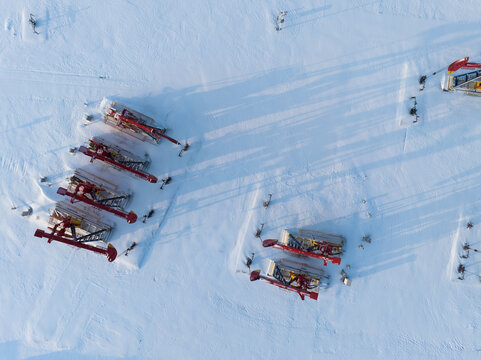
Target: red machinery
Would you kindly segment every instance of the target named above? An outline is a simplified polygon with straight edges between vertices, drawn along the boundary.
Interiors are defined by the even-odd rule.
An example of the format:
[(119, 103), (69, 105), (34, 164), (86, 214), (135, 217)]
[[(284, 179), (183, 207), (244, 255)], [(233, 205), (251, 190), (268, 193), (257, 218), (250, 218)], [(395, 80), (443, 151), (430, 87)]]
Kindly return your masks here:
[(114, 101), (103, 105), (105, 114), (104, 115), (104, 119), (105, 123), (130, 134), (141, 140), (146, 139), (158, 145), (160, 139), (164, 138), (177, 145), (182, 145), (178, 141), (166, 135), (165, 136), (166, 129), (155, 127), (153, 119), (141, 113), (127, 107)]
[(139, 157), (115, 145), (109, 143), (103, 139), (94, 137), (95, 138), (89, 140), (89, 147), (80, 146), (78, 151), (90, 157), (91, 157), (90, 163), (97, 159), (106, 163), (118, 169), (127, 171), (135, 175), (152, 183), (156, 183), (158, 179), (154, 175), (149, 174), (145, 171), (150, 163), (148, 159), (143, 160)]
[(481, 63), (469, 63), (469, 57), (465, 57), (454, 62), (448, 66), (447, 76), (443, 76), (441, 88), (445, 91), (463, 91), (467, 94), (481, 96)]
[(78, 202), (82, 202), (126, 219), (128, 223), (135, 223), (137, 219), (137, 215), (133, 211), (127, 212), (124, 209), (131, 195), (117, 191), (117, 186), (106, 180), (81, 169), (77, 169), (70, 178), (68, 189), (62, 188), (58, 188), (57, 194), (64, 195), (71, 197), (70, 203)]
[(340, 264), (341, 260), (339, 256), (342, 254), (342, 248), (344, 244), (344, 238), (339, 235), (328, 234), (310, 230), (300, 229), (298, 234), (284, 230), (281, 235), (281, 240), (273, 239), (264, 240), (262, 244), (265, 247), (271, 247), (292, 252), (301, 255), (303, 255), (320, 259), (324, 261), (324, 265), (326, 266), (328, 261), (338, 265)]
[(61, 186), (57, 191), (58, 194), (71, 197), (71, 203), (78, 201), (82, 202), (100, 209), (114, 214), (115, 215), (126, 219), (129, 224), (137, 222), (137, 215), (133, 211), (127, 212), (117, 209), (116, 202), (119, 198), (118, 197), (114, 198), (97, 199), (95, 193), (97, 192), (104, 191), (104, 189), (96, 186), (94, 184), (87, 182), (80, 182), (76, 187), (74, 192), (70, 192)]
[(481, 67), (481, 63), (469, 63), (469, 57), (465, 57), (458, 60), (457, 60), (448, 66), (448, 74), (451, 74), (456, 71), (460, 69), (480, 69)]
[(306, 296), (317, 301), (320, 287), (327, 287), (328, 283), (322, 280), (327, 280), (328, 278), (321, 269), (312, 268), (308, 270), (306, 264), (299, 264), (285, 260), (275, 262), (270, 260), (266, 274), (267, 275), (262, 275), (260, 270), (251, 271), (250, 278), (251, 281), (264, 280), (273, 285), (286, 290), (298, 293), (302, 300), (304, 300)]
[(94, 252), (101, 254), (106, 255), (109, 262), (114, 261), (117, 255), (117, 251), (113, 245), (108, 243), (107, 248), (86, 244), (87, 242), (106, 241), (111, 231), (110, 226), (93, 221), (91, 218), (83, 217), (73, 208), (63, 203), (58, 203), (50, 216), (49, 226), (51, 233), (37, 229), (34, 235), (40, 238), (47, 238), (49, 243), (56, 241)]

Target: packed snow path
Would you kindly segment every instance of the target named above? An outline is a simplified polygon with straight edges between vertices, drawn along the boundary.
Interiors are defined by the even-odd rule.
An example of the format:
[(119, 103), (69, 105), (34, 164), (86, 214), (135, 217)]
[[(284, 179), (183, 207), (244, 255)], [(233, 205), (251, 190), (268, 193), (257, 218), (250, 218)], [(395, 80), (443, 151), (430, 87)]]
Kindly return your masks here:
[[(480, 99), (440, 91), (440, 77), (429, 78), (423, 93), (418, 92), (417, 76), (442, 68), (462, 56), (480, 62), (479, 2), (438, 0), (268, 0), (260, 2), (198, 1), (16, 1), (0, 0), (1, 15), (0, 48), (0, 185), (2, 221), (0, 269), (3, 279), (0, 295), (0, 358), (11, 359), (291, 359), (295, 358), (352, 359), (478, 359), (481, 349), (479, 338), (481, 283), (456, 281), (453, 277), (453, 251), (467, 220), (480, 227), (481, 127), (479, 121)], [(135, 192), (131, 207), (140, 216), (154, 208), (157, 212), (144, 223), (118, 224), (112, 242), (122, 251), (133, 240), (145, 243), (124, 260), (108, 263), (103, 257), (33, 237), (36, 227), (44, 228), (48, 210), (60, 197), (54, 193), (76, 167), (88, 167), (88, 160), (68, 154), (70, 148), (84, 143), (91, 136), (111, 132), (99, 122), (83, 127), (83, 117), (107, 96), (165, 123), (172, 135), (194, 144), (185, 157), (179, 159), (175, 145), (165, 142), (158, 146), (138, 145), (154, 160), (150, 171), (160, 178), (170, 175), (174, 182), (164, 189), (109, 171), (105, 172)], [(305, 227), (345, 235), (348, 246), (341, 265), (350, 265), (351, 288), (338, 282), (340, 267), (328, 266), (332, 284), (316, 301), (300, 301), (298, 296), (260, 282), (251, 283), (245, 273), (237, 272), (243, 256), (256, 251), (255, 264), (273, 255), (274, 249), (263, 249), (254, 234), (259, 223), (265, 223), (264, 236), (276, 238), (284, 227)], [(404, 97), (417, 96), (423, 119), (417, 126), (401, 120)], [(276, 16), (286, 10), (282, 30), (276, 31)], [(270, 192), (274, 196), (267, 212), (261, 205)], [(38, 19), (35, 35), (28, 21), (31, 13)], [(30, 218), (19, 216), (23, 207), (33, 207)], [(372, 242), (358, 249), (363, 235), (370, 235)], [(41, 176), (48, 176), (48, 183), (40, 183)]]

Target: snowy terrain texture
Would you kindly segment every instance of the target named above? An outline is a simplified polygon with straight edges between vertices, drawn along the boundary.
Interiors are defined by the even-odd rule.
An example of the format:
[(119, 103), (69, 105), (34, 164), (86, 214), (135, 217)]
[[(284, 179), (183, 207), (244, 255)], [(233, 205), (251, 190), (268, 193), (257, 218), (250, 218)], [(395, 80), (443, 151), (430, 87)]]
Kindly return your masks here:
[[(441, 74), (428, 78), (425, 90), (419, 93), (418, 77), (442, 69), (462, 56), (481, 63), (481, 2), (472, 0), (279, 0), (104, 1), (0, 0), (0, 196), (1, 226), (0, 359), (477, 359), (481, 358), (481, 255), (471, 250), (464, 281), (456, 278), (463, 242), (481, 248), (481, 98), (440, 91)], [(55, 193), (77, 167), (95, 172), (134, 193), (128, 208), (140, 216), (136, 224), (127, 225), (123, 219), (102, 215), (116, 226), (110, 242), (121, 252), (134, 240), (140, 245), (111, 264), (102, 256), (33, 236), (36, 228), (46, 229), (49, 209), (63, 198)], [(244, 261), (254, 251), (253, 269), (260, 268), (267, 259), (284, 254), (262, 246), (254, 234), (260, 223), (264, 223), (263, 238), (277, 238), (283, 229), (301, 227), (343, 235), (347, 240), (341, 266), (327, 264), (332, 284), (313, 301), (262, 282), (250, 282)], [(164, 188), (91, 163), (82, 155), (68, 152), (96, 135), (119, 139), (135, 153), (148, 153), (152, 160), (151, 172), (161, 179), (172, 175), (172, 183)], [(158, 146), (136, 142), (101, 123), (99, 106), (104, 97), (122, 103), (153, 118), (168, 128), (168, 134), (192, 146), (179, 158), (177, 145), (164, 141)], [(416, 96), (421, 120), (415, 125), (408, 114), (410, 96)], [(282, 11), (288, 11), (281, 31), (275, 31), (275, 18)], [(344, 268), (353, 282), (349, 288), (338, 280)], [(28, 22), (31, 13), (37, 18), (37, 35)], [(268, 210), (261, 205), (271, 192), (273, 196)], [(34, 212), (28, 218), (20, 215), (29, 205)], [(156, 212), (143, 223), (140, 218), (152, 209)], [(94, 114), (94, 121), (84, 126), (87, 114)], [(360, 241), (369, 234), (372, 243)]]

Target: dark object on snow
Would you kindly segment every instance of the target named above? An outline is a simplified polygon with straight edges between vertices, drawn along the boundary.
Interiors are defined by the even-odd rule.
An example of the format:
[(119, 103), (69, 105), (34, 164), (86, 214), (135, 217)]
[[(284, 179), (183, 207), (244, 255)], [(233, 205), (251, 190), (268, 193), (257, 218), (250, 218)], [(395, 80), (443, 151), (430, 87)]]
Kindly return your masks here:
[(417, 105), (416, 96), (415, 98), (414, 96), (409, 99), (413, 100), (413, 105), (410, 109), (409, 114), (410, 112), (410, 115), (415, 117), (415, 120), (413, 120), (413, 123), (416, 123), (419, 119), (419, 117), (417, 113)]
[(250, 271), (250, 267), (253, 261), (255, 254), (253, 253), (252, 252), (251, 256), (247, 257), (246, 264), (246, 265)]
[(33, 30), (34, 33), (38, 35), (40, 33), (36, 31), (36, 28), (38, 20), (36, 18), (33, 14), (30, 14), (29, 22), (32, 26)]
[(268, 200), (264, 201), (263, 206), (265, 207), (263, 208), (268, 208), (269, 205), (272, 198), (272, 194), (269, 194), (269, 196)]
[(168, 185), (171, 182), (172, 178), (173, 177), (169, 176), (165, 179), (162, 179), (162, 184), (160, 188), (162, 191), (164, 187), (164, 185)]
[(260, 236), (262, 232), (264, 225), (262, 222), (260, 228), (257, 229), (256, 232), (255, 236), (258, 238), (260, 238)]
[(463, 259), (465, 259), (469, 258), (469, 250), (471, 249), (468, 243), (464, 243), (463, 246), (463, 254), (459, 256)]
[(127, 256), (128, 256), (129, 252), (134, 249), (137, 244), (138, 243), (134, 242), (129, 246), (129, 248), (125, 250), (124, 255)]
[(351, 286), (351, 281), (348, 277), (347, 273), (343, 270), (342, 269), (340, 273), (341, 275), (341, 279), (340, 279), (343, 284), (347, 286)]
[(472, 222), (468, 222), (466, 225), (467, 230), (468, 229), (471, 229), (473, 226)]
[(85, 117), (86, 121), (87, 121), (91, 122), (93, 119), (93, 115), (88, 114), (87, 113)]
[(286, 14), (287, 14), (287, 11), (281, 11), (277, 17), (276, 18), (276, 25), (275, 30), (278, 31), (282, 30), (282, 27), (284, 23)]
[(467, 253), (464, 255), (460, 257), (463, 258), (468, 258), (469, 256), (469, 250), (472, 250), (477, 253), (481, 252), (480, 250), (473, 248), (472, 249), (468, 243), (464, 243), (463, 246), (463, 250)]
[(43, 176), (45, 177), (41, 177), (40, 180), (40, 182), (43, 183), (47, 182), (47, 177)]
[(33, 210), (29, 205), (25, 210), (22, 211), (21, 216), (30, 216), (32, 214)]
[[(429, 75), (423, 75), (419, 78), (420, 90), (421, 91), (425, 88), (425, 84), (428, 77), (436, 76), (438, 72), (440, 72), (447, 68), (445, 67), (442, 68), (436, 71)], [(443, 87), (443, 91), (448, 91), (444, 89)]]
[(423, 91), (425, 87), (425, 82), (427, 78), (427, 76), (426, 75), (422, 75), (419, 79), (419, 85), (420, 83), (419, 90), (422, 91)]
[(155, 211), (156, 210), (152, 209), (148, 212), (149, 213), (143, 216), (143, 221), (141, 222), (145, 223), (147, 218), (151, 218), (155, 212)]
[(458, 278), (460, 280), (464, 280), (465, 266), (461, 264), (460, 263), (457, 269), (458, 273), (461, 274)]
[(189, 148), (190, 146), (187, 142), (180, 151), (178, 155), (180, 157), (181, 157), (183, 152), (186, 152)]
[(371, 243), (371, 239), (369, 235), (365, 235), (367, 236), (363, 236), (362, 241), (364, 242)]

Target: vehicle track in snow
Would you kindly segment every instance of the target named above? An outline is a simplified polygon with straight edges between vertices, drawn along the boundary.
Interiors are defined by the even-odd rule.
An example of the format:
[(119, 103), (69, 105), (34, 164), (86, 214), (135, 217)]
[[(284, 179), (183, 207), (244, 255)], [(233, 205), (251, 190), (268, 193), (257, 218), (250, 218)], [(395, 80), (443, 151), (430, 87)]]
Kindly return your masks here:
[(142, 84), (138, 81), (127, 80), (112, 78), (106, 74), (89, 74), (61, 72), (33, 69), (20, 69), (0, 68), (0, 81), (6, 85), (11, 84), (17, 86), (19, 82), (25, 82), (36, 86), (43, 87), (47, 84), (58, 85), (63, 85), (71, 87), (78, 87), (106, 89), (110, 89), (114, 90), (119, 88), (126, 88)]
[(8, 172), (15, 174), (20, 177), (24, 177), (27, 173), (28, 165), (27, 165), (26, 161), (19, 159), (18, 160), (11, 157), (4, 156), (0, 156), (0, 168), (4, 169)]
[[(43, 287), (31, 309), (31, 314), (25, 328), (25, 335), (27, 342), (32, 345), (39, 346), (45, 349), (58, 349), (57, 343), (58, 337), (55, 336), (56, 332), (56, 322), (49, 318), (52, 314), (51, 308), (55, 306), (55, 300), (54, 295), (56, 291), (61, 291), (62, 287), (66, 285), (64, 282), (70, 282), (74, 281), (65, 274), (70, 265), (75, 254), (75, 249), (62, 249), (69, 252), (61, 264), (56, 264), (48, 268), (43, 285)], [(56, 308), (55, 314), (59, 314), (60, 308)], [(63, 298), (59, 296), (57, 301)]]
[[(25, 337), (28, 343), (37, 347), (50, 351), (66, 350), (74, 347), (78, 347), (88, 333), (91, 322), (100, 316), (96, 310), (102, 311), (103, 299), (94, 299), (88, 298), (88, 294), (94, 293), (107, 295), (111, 295), (111, 290), (99, 281), (101, 275), (80, 271), (80, 263), (91, 258), (90, 254), (85, 254), (81, 250), (56, 243), (52, 243), (45, 246), (57, 247), (55, 256), (57, 261), (46, 269), (43, 286), (37, 296), (34, 304), (32, 304), (30, 315), (25, 326)], [(98, 257), (95, 261), (104, 262), (103, 257)], [(111, 266), (109, 263), (104, 266)]]

